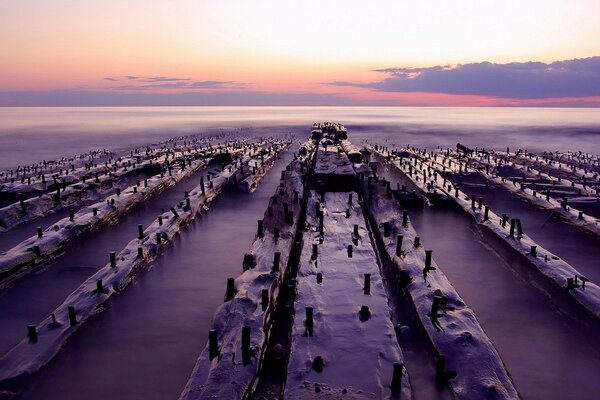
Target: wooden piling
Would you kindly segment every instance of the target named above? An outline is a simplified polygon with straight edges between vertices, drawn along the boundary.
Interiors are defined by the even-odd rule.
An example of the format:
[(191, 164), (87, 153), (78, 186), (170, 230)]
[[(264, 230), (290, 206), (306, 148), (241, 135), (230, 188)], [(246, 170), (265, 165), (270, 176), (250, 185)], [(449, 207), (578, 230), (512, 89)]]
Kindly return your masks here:
[(371, 274), (369, 273), (365, 273), (364, 276), (364, 282), (363, 291), (365, 295), (369, 295), (370, 294), (371, 280)]
[(305, 323), (307, 334), (307, 335), (311, 337), (313, 336), (314, 318), (314, 312), (313, 307), (307, 307), (305, 308), (305, 312), (306, 318)]
[(261, 294), (261, 303), (262, 311), (264, 311), (267, 309), (269, 302), (269, 290), (267, 289), (262, 289)]
[(226, 290), (225, 301), (229, 301), (230, 300), (234, 297), (235, 293), (235, 283), (234, 278), (227, 278), (227, 285)]
[(219, 352), (218, 345), (217, 331), (215, 329), (211, 329), (209, 332), (209, 356), (211, 360), (218, 356)]
[(279, 271), (279, 266), (280, 262), (281, 254), (280, 252), (275, 252), (274, 254), (274, 258), (273, 262), (272, 271), (275, 272)]
[(400, 257), (402, 253), (402, 249), (403, 235), (397, 235), (396, 248), (396, 256)]
[(73, 326), (77, 324), (77, 320), (76, 313), (74, 306), (68, 306), (68, 316), (70, 325)]
[(251, 353), (250, 346), (250, 336), (251, 330), (250, 326), (245, 325), (242, 329), (242, 361), (243, 365), (247, 365), (250, 364), (250, 357)]
[(391, 385), (391, 389), (392, 393), (396, 394), (400, 393), (401, 389), (402, 376), (403, 372), (403, 364), (401, 363), (394, 363), (393, 366), (393, 373)]

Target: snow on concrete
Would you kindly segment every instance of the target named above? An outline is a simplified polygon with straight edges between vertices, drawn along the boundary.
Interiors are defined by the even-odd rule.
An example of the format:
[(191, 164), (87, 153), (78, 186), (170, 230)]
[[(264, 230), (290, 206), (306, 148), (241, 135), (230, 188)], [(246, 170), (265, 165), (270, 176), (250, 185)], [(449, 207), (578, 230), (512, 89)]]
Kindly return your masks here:
[[(267, 343), (267, 335), (275, 305), (280, 286), (287, 274), (287, 265), (299, 219), (307, 167), (306, 160), (311, 158), (310, 152), (300, 156), (287, 167), (277, 192), (272, 198), (263, 219), (264, 233), (262, 237), (257, 234), (250, 251), (253, 265), (247, 265), (245, 272), (235, 279), (235, 296), (217, 309), (213, 318), (213, 326), (217, 333), (218, 355), (211, 359), (209, 345), (203, 350), (180, 397), (181, 400), (204, 399), (239, 399), (252, 391)], [(250, 326), (250, 338), (251, 352), (247, 365), (243, 362), (241, 337), (243, 326)], [(261, 297), (263, 289), (269, 289), (269, 306), (263, 312)], [(274, 256), (276, 252), (280, 253), (279, 265), (274, 269)], [(288, 205), (288, 216), (286, 216), (284, 203)], [(278, 228), (278, 237), (275, 236), (275, 228)]]
[[(202, 189), (199, 185), (189, 193), (189, 206), (184, 202), (172, 209), (176, 212), (168, 211), (162, 214), (162, 225), (158, 219), (145, 229), (142, 239), (137, 238), (130, 241), (126, 247), (116, 255), (116, 267), (111, 266), (110, 262), (89, 278), (72, 293), (66, 299), (49, 317), (37, 324), (37, 340), (24, 339), (0, 359), (0, 382), (9, 380), (32, 374), (52, 360), (73, 333), (91, 316), (102, 311), (102, 307), (112, 295), (117, 294), (127, 286), (138, 272), (152, 263), (180, 231), (185, 226), (199, 214), (206, 211), (213, 200), (239, 169), (237, 162), (228, 166), (211, 179), (210, 184), (205, 186), (205, 195), (202, 195)], [(77, 323), (73, 325), (69, 324), (68, 309), (71, 306), (75, 308)], [(246, 156), (242, 163), (247, 164), (252, 157)], [(98, 281), (102, 281), (102, 289), (98, 290)], [(138, 256), (141, 248), (142, 256)], [(160, 235), (160, 244), (157, 240)]]
[[(305, 236), (298, 274), (295, 320), (292, 335), (292, 344), (285, 395), (285, 399), (326, 398), (395, 398), (391, 391), (394, 363), (403, 364), (403, 357), (397, 341), (382, 280), (356, 192), (329, 192), (325, 194), (325, 202), (320, 204), (324, 215), (324, 234), (318, 232), (319, 223), (316, 211), (320, 198), (313, 190), (309, 199), (307, 210), (307, 225), (311, 229)], [(399, 398), (413, 398), (408, 376), (405, 370), (401, 379)], [(314, 311), (314, 328), (311, 336), (305, 318), (305, 307), (312, 307)], [(367, 295), (363, 292), (364, 274), (371, 274), (371, 293)], [(369, 306), (370, 317), (363, 321), (359, 314), (362, 306)], [(323, 357), (323, 371), (317, 371), (313, 365), (318, 357)], [(313, 259), (312, 244), (318, 244), (318, 256)], [(322, 283), (317, 283), (317, 273), (322, 273)], [(352, 257), (348, 257), (348, 245), (352, 245)], [(354, 233), (354, 224), (358, 225), (358, 237)], [(352, 204), (348, 202), (350, 193), (353, 197)], [(350, 212), (346, 218), (347, 208)]]
[[(416, 233), (409, 220), (406, 227), (402, 226), (403, 215), (398, 202), (386, 196), (385, 188), (377, 182), (372, 184), (373, 195), (369, 209), (378, 226), (387, 254), (400, 275), (400, 283), (411, 297), (422, 325), (435, 349), (445, 356), (447, 373), (456, 373), (456, 377), (448, 382), (457, 399), (514, 399), (520, 397), (500, 356), (481, 327), (474, 313), (465, 303), (448, 280), (440, 267), (432, 258), (431, 265), (434, 269), (426, 271), (426, 247), (414, 245)], [(441, 306), (436, 314), (431, 313), (435, 295), (447, 301), (446, 306)], [(396, 255), (397, 235), (403, 236), (400, 256)], [(389, 236), (385, 238), (383, 226), (385, 222), (389, 223)], [(365, 182), (365, 192), (370, 190)]]
[[(583, 311), (594, 319), (600, 319), (600, 288), (597, 284), (588, 281), (582, 274), (569, 264), (538, 244), (531, 238), (525, 234), (513, 237), (510, 236), (510, 222), (503, 226), (500, 222), (502, 218), (490, 210), (488, 212), (488, 219), (484, 220), (485, 211), (477, 206), (472, 208), (472, 201), (466, 194), (455, 187), (453, 193), (443, 186), (442, 169), (436, 164), (424, 158), (424, 165), (435, 170), (438, 174), (428, 176), (429, 182), (434, 185), (434, 189), (443, 192), (457, 204), (465, 212), (473, 217), (480, 227), (485, 229), (492, 237), (506, 245), (522, 256), (522, 260), (532, 267), (556, 290), (548, 293), (539, 285), (533, 285), (539, 290), (550, 296), (554, 296), (555, 293), (563, 293), (577, 304), (582, 307)], [(567, 290), (568, 279), (576, 277), (580, 280), (586, 280), (585, 285), (579, 285), (571, 290)], [(407, 178), (413, 180), (423, 193), (427, 192), (427, 183), (422, 179), (416, 182), (416, 178), (405, 174)], [(405, 172), (401, 163), (397, 160), (392, 162), (400, 171)], [(536, 249), (535, 256), (530, 253), (533, 245)]]

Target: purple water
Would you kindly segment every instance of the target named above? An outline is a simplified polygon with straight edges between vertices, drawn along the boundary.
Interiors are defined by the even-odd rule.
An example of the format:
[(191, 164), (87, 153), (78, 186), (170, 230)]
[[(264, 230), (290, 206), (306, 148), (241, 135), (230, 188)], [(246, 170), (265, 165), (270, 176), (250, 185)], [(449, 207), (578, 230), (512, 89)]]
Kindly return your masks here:
[(187, 230), (168, 252), (156, 262), (152, 270), (139, 275), (134, 284), (123, 293), (109, 300), (108, 310), (85, 324), (56, 359), (27, 386), (23, 399), (65, 399), (65, 393), (71, 393), (73, 398), (100, 399), (174, 399), (179, 396), (200, 353), (206, 344), (214, 310), (223, 302), (227, 278), (239, 275), (242, 271), (243, 254), (248, 251), (256, 232), (256, 220), (262, 218), (269, 198), (275, 191), (279, 181), (279, 170), (291, 161), (293, 155), (288, 151), (266, 177), (257, 190), (251, 194), (224, 193), (216, 202), (210, 211)]
[[(108, 310), (85, 323), (53, 361), (28, 383), (23, 399), (86, 398), (177, 399), (207, 338), (214, 309), (222, 303), (226, 277), (240, 274), (242, 257), (250, 245), (259, 219), (278, 183), (279, 171), (292, 157), (288, 152), (255, 193), (248, 195), (226, 193), (148, 271), (142, 272), (131, 287), (109, 301)], [(0, 108), (0, 169), (80, 153), (96, 148), (121, 150), (183, 134), (229, 132), (263, 136), (297, 131), (302, 141), (313, 121), (334, 120), (345, 123), (355, 145), (367, 140), (377, 143), (424, 146), (453, 146), (457, 143), (488, 148), (526, 148), (530, 150), (580, 150), (600, 154), (600, 112), (594, 109), (314, 107), (135, 107), (123, 108)], [(434, 249), (434, 258), (475, 313), (502, 356), (524, 398), (588, 398), (600, 388), (594, 377), (600, 375), (600, 356), (594, 345), (600, 339), (583, 333), (531, 287), (479, 240), (469, 221), (456, 212), (428, 210), (411, 215), (424, 243)], [(148, 224), (160, 208), (181, 200), (186, 184), (169, 191), (119, 222), (118, 226), (98, 232), (93, 242), (84, 240), (42, 273), (27, 277), (0, 296), (0, 350), (6, 350), (26, 334), (25, 325), (41, 320), (76, 287), (106, 262), (108, 251), (121, 249), (135, 234), (137, 223)]]
[[(482, 327), (498, 351), (509, 371), (519, 392), (525, 399), (586, 399), (589, 393), (600, 391), (600, 384), (594, 377), (600, 375), (600, 350), (596, 344), (600, 338), (600, 332), (592, 333), (586, 331), (582, 325), (560, 314), (555, 304), (532, 288), (518, 273), (514, 271), (504, 258), (486, 245), (471, 218), (455, 210), (431, 207), (423, 209), (411, 209), (409, 213), (411, 222), (420, 236), (424, 247), (433, 250), (433, 258), (465, 301), (474, 311)], [(383, 167), (379, 173), (391, 180), (394, 187), (399, 180), (397, 174)]]
[(599, 109), (513, 108), (435, 108), (391, 107), (138, 107), (0, 108), (0, 170), (41, 160), (82, 153), (94, 148), (122, 149), (183, 134), (253, 126), (266, 128), (295, 126), (305, 130), (315, 121), (341, 121), (348, 127), (354, 140), (366, 138), (383, 142), (434, 147), (438, 145), (453, 146), (459, 141), (471, 147), (505, 148), (509, 146), (537, 150), (582, 150), (598, 154), (600, 150), (600, 113)]

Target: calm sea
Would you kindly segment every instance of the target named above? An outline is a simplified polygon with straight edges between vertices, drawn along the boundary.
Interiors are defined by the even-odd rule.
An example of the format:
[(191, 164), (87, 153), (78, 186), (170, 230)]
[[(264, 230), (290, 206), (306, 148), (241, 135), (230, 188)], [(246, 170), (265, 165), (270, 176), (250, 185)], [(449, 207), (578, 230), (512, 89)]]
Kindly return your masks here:
[(87, 107), (83, 108), (65, 107), (61, 108), (0, 108), (0, 170), (41, 160), (82, 153), (93, 148), (121, 149), (187, 133), (213, 132), (219, 129), (237, 129), (245, 127), (264, 128), (264, 134), (296, 132), (307, 134), (309, 125), (316, 121), (340, 121), (350, 129), (350, 138), (356, 142), (364, 139), (395, 144), (434, 147), (438, 145), (455, 145), (457, 141), (467, 145), (500, 149), (508, 146), (536, 150), (568, 150), (600, 153), (600, 109), (552, 108), (420, 108), (398, 107)]

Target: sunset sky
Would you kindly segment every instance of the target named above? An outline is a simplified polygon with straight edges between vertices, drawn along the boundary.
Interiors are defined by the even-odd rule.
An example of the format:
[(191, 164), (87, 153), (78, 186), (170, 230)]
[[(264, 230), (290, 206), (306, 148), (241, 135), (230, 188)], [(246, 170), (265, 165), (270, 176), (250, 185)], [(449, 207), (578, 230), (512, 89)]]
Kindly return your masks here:
[(0, 106), (57, 105), (397, 105), (464, 106), (525, 105), (536, 106), (600, 106), (600, 0), (561, 0), (383, 1), (151, 0), (21, 0), (0, 2)]

